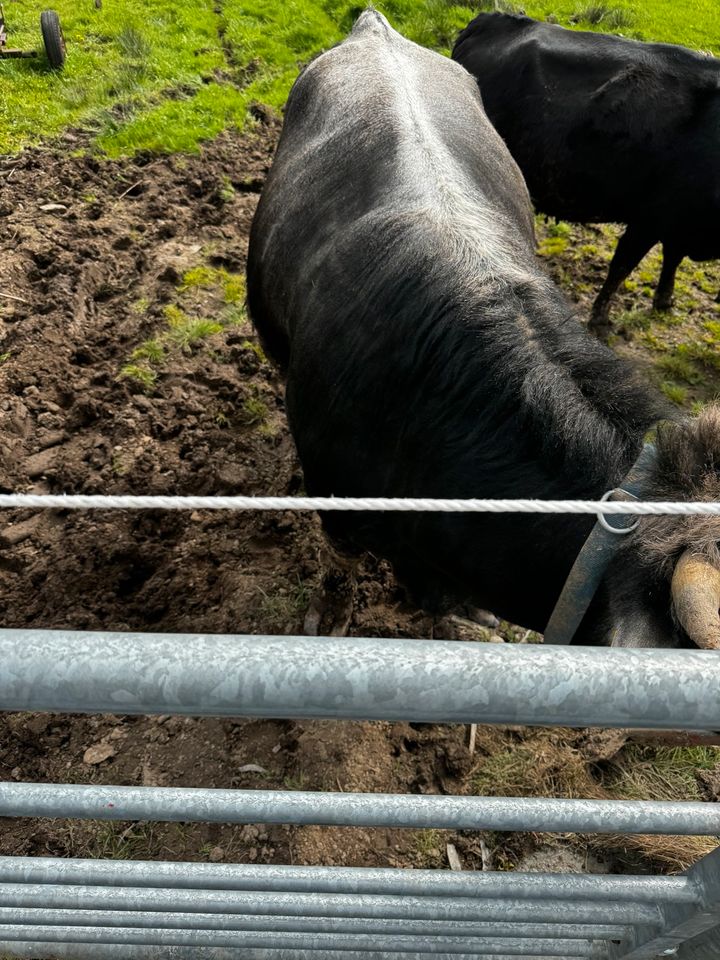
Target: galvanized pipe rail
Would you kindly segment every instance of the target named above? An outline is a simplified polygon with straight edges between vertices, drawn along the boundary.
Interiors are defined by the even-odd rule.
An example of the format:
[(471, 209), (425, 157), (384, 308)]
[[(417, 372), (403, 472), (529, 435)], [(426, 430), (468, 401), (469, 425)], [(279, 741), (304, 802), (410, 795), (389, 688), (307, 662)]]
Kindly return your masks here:
[(80, 859), (32, 858), (0, 856), (0, 884), (87, 885), (121, 887), (173, 888), (179, 890), (206, 890), (388, 895), (397, 897), (518, 898), (524, 900), (632, 901), (638, 903), (700, 903), (700, 889), (686, 876), (605, 875), (505, 872), (456, 872), (422, 869), (290, 866), (270, 864), (226, 864)]
[[(375, 920), (413, 920), (461, 923), (476, 922), (553, 924), (558, 922), (558, 901), (547, 899), (524, 900), (510, 897), (503, 899), (420, 897), (396, 897), (346, 894), (209, 891), (194, 891), (166, 889), (154, 890), (87, 886), (25, 885), (4, 885), (0, 890), (0, 906), (18, 908), (109, 910), (175, 914), (179, 912), (255, 916), (360, 918)], [(575, 924), (598, 924), (625, 925), (635, 922), (658, 924), (660, 917), (657, 907), (652, 905), (610, 901), (604, 903), (575, 901), (572, 897), (563, 902), (563, 921)]]
[[(51, 948), (45, 941), (29, 941), (18, 943), (11, 941), (0, 942), (0, 950), (9, 956), (31, 960), (124, 960), (428, 960), (428, 953), (376, 951), (363, 952), (332, 950), (296, 950), (280, 948), (270, 949), (244, 948), (240, 952), (236, 948), (160, 946), (74, 942), (53, 943)], [(555, 957), (545, 953), (536, 956), (522, 955), (525, 960), (585, 960), (581, 957)], [(457, 960), (461, 957), (477, 959), (477, 955), (434, 954), (431, 960)], [(492, 960), (517, 960), (517, 955), (492, 955)], [(705, 960), (705, 957), (693, 957), (687, 960)]]
[(396, 828), (549, 832), (577, 832), (611, 834), (659, 834), (720, 836), (720, 806), (701, 802), (581, 800), (543, 798), (410, 795), (214, 789), (23, 783), (0, 783), (0, 816), (16, 817), (29, 816), (111, 820), (153, 820), (173, 822), (272, 823)]
[(0, 629), (0, 709), (14, 710), (298, 718), (332, 718), (449, 723), (509, 724), (704, 731), (720, 731), (720, 655), (713, 650), (613, 649), (465, 643), (419, 640), (90, 632)]
[[(176, 930), (201, 930), (304, 933), (366, 934), (404, 937), (415, 936), (508, 938), (506, 937), (572, 939), (576, 938), (623, 939), (629, 934), (628, 926), (619, 924), (539, 923), (490, 922), (483, 921), (451, 922), (353, 918), (339, 919), (335, 916), (303, 917), (277, 915), (267, 916), (249, 916), (234, 914), (207, 914), (196, 912), (174, 912), (163, 917), (162, 928)], [(0, 924), (59, 926), (114, 927), (131, 927), (158, 930), (158, 919), (156, 911), (122, 911), (116, 908), (106, 910), (80, 909), (23, 909), (0, 907)]]
[(259, 933), (244, 931), (209, 931), (195, 928), (182, 930), (165, 928), (95, 927), (24, 925), (8, 924), (2, 927), (2, 935), (8, 941), (25, 941), (29, 939), (49, 942), (73, 940), (77, 942), (188, 946), (212, 946), (267, 949), (312, 950), (329, 949), (362, 953), (386, 951), (400, 953), (495, 955), (500, 954), (523, 956), (547, 952), (558, 957), (603, 957), (593, 941), (586, 939), (537, 939), (510, 937), (497, 938), (477, 937), (407, 937), (361, 934), (349, 936), (336, 933), (312, 934), (278, 931)]
[[(720, 935), (720, 850), (700, 862), (683, 877), (636, 877), (511, 874), (247, 865), (140, 863), (0, 857), (0, 954), (46, 960), (373, 960), (440, 958), (650, 960), (673, 953), (680, 960), (717, 960)], [(331, 638), (121, 634), (1, 630), (0, 635), (0, 709), (233, 716), (316, 717), (720, 731), (720, 654), (704, 651), (566, 649), (399, 640), (338, 640)], [(20, 816), (348, 824), (393, 827), (720, 835), (720, 805), (693, 803), (382, 795), (0, 783), (0, 816)]]

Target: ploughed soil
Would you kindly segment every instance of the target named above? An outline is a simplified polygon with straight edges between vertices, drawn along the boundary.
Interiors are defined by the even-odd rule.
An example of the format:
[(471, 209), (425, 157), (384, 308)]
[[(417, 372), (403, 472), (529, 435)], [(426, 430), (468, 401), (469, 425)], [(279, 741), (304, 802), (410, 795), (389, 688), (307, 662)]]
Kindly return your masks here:
[[(70, 133), (60, 142), (0, 161), (0, 486), (2, 492), (177, 494), (295, 494), (303, 481), (284, 415), (282, 386), (242, 313), (242, 283), (249, 226), (277, 139), (278, 121), (259, 113), (253, 132), (223, 135), (194, 157), (142, 157), (120, 162), (99, 161), (83, 151), (83, 134)], [(480, 730), (474, 755), (469, 754), (465, 728), (409, 724), (10, 714), (0, 717), (0, 780), (423, 793), (510, 793), (613, 796), (633, 755), (623, 736), (552, 731)], [(5, 512), (0, 519), (0, 620), (3, 626), (124, 631), (246, 633), (299, 633), (328, 566), (324, 542), (316, 516), (289, 513), (77, 512)], [(448, 867), (446, 843), (454, 843), (464, 868), (514, 868), (551, 846), (580, 870), (596, 852), (615, 869), (680, 868), (709, 844), (660, 846), (615, 838), (558, 838), (309, 827), (0, 820), (0, 854)], [(435, 623), (412, 605), (384, 562), (368, 556), (361, 561), (348, 634), (360, 636), (432, 637)], [(718, 770), (706, 769), (690, 780), (689, 794), (717, 800)], [(486, 630), (480, 640), (536, 640), (505, 625), (498, 635)]]

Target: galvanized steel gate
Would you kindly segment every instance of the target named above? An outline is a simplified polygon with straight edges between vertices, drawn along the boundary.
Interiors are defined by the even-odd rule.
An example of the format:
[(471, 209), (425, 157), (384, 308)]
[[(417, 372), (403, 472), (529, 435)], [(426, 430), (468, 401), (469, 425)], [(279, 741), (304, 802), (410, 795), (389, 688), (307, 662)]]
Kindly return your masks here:
[[(0, 956), (108, 960), (205, 960), (317, 960), (518, 957), (646, 960), (673, 955), (680, 960), (717, 960), (720, 956), (720, 849), (679, 877), (496, 873), (282, 866), (191, 864), (0, 857)], [(720, 731), (720, 653), (696, 651), (608, 650), (365, 639), (112, 634), (1, 630), (0, 635), (0, 709), (15, 710), (403, 720), (423, 722), (494, 723)], [(48, 785), (0, 783), (0, 815), (259, 823), (305, 823), (570, 832), (720, 834), (720, 804), (588, 801)]]

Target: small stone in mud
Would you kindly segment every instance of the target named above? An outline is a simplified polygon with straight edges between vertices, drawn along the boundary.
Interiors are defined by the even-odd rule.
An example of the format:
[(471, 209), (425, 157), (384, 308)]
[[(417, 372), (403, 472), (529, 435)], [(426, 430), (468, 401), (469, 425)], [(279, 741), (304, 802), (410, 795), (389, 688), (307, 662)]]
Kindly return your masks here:
[(35, 479), (41, 476), (52, 467), (56, 454), (56, 446), (39, 452), (28, 457), (25, 462), (25, 469), (30, 479)]
[(51, 213), (62, 213), (66, 212), (68, 208), (65, 205), (56, 203), (47, 203), (40, 206), (39, 208), (42, 212)]
[(224, 849), (220, 846), (214, 846), (210, 851), (208, 856), (211, 862), (219, 862), (223, 861), (225, 857), (225, 853)]
[(112, 744), (100, 742), (89, 747), (85, 752), (83, 756), (83, 763), (90, 765), (97, 765), (101, 763), (115, 755), (116, 749)]

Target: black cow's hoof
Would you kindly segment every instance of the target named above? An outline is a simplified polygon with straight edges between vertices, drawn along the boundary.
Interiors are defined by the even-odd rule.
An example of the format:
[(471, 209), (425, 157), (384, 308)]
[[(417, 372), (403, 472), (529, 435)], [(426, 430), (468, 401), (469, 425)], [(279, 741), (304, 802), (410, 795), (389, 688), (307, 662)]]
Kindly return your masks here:
[(673, 307), (673, 299), (672, 298), (668, 299), (655, 299), (653, 302), (653, 310), (657, 312), (670, 312)]
[(471, 621), (483, 627), (494, 629), (500, 625), (500, 621), (493, 613), (470, 604), (466, 604), (460, 606), (451, 612), (461, 617)]
[(328, 546), (324, 549), (325, 559), (325, 570), (322, 583), (311, 598), (303, 623), (303, 631), (306, 636), (345, 636), (352, 618), (357, 587), (355, 575), (357, 560), (345, 557)]
[(433, 618), (432, 638), (437, 640), (497, 643), (504, 643), (505, 639), (488, 626), (483, 626), (475, 620), (460, 616), (455, 613)]
[(602, 341), (607, 341), (611, 332), (611, 325), (608, 317), (591, 317), (588, 326), (589, 331)]

